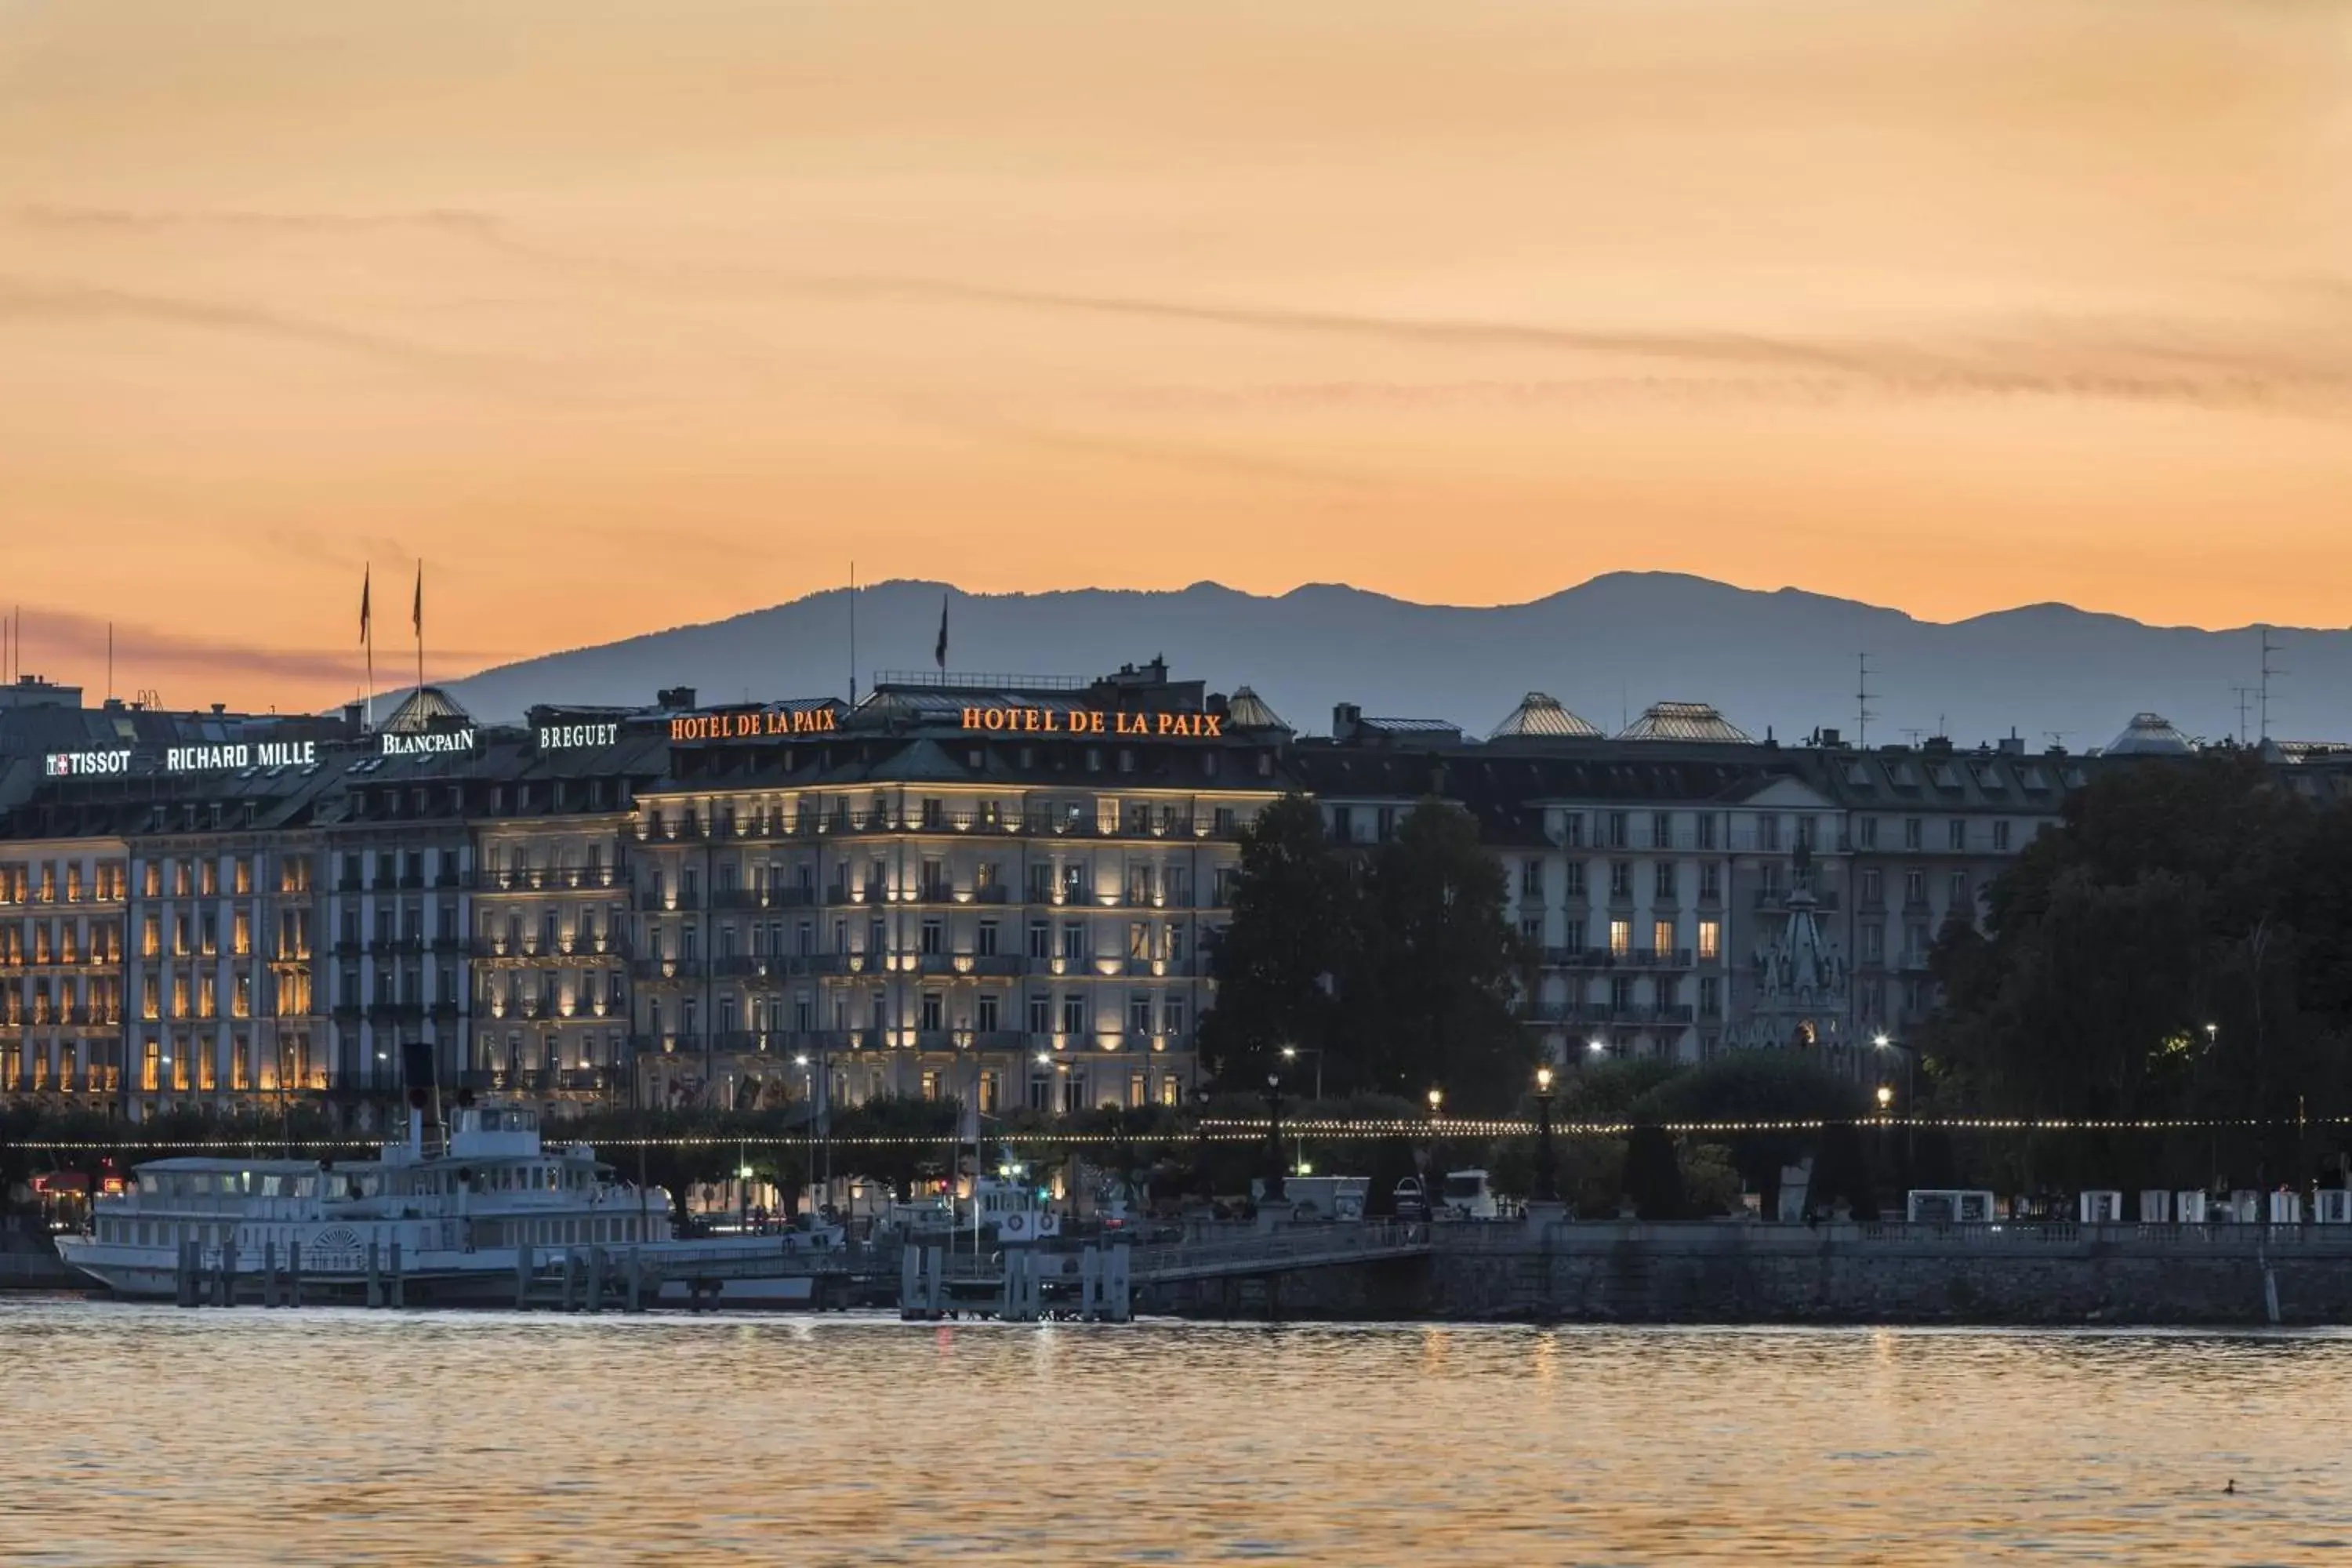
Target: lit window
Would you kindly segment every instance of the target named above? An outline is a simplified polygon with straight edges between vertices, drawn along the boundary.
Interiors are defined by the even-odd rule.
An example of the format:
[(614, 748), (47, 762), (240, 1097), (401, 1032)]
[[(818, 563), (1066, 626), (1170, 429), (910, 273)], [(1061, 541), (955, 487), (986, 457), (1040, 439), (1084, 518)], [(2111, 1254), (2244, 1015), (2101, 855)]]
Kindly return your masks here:
[(1711, 962), (1719, 959), (1720, 926), (1718, 921), (1704, 920), (1697, 924), (1697, 958), (1702, 961)]
[(1631, 951), (1631, 921), (1623, 920), (1612, 920), (1610, 923), (1610, 950), (1612, 957), (1622, 959), (1627, 957)]

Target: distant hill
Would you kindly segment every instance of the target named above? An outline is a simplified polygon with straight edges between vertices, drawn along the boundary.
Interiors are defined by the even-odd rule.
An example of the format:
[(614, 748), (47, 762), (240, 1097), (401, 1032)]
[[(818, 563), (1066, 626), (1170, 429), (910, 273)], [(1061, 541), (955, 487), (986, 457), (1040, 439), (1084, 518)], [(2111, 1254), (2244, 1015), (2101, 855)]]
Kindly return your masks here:
[[(1949, 624), (1798, 590), (1751, 591), (1679, 574), (1614, 574), (1524, 605), (1475, 608), (1419, 605), (1341, 585), (1311, 584), (1277, 596), (1253, 595), (1207, 582), (1171, 593), (1105, 590), (977, 595), (931, 582), (895, 581), (863, 589), (856, 606), (860, 689), (881, 669), (930, 669), (943, 593), (950, 600), (950, 670), (1089, 675), (1161, 653), (1179, 676), (1204, 678), (1214, 690), (1249, 684), (1302, 733), (1328, 732), (1334, 703), (1354, 701), (1369, 715), (1444, 718), (1482, 736), (1529, 689), (1547, 691), (1610, 732), (1654, 700), (1710, 701), (1749, 733), (1797, 740), (1820, 726), (1855, 731), (1858, 653), (1870, 654), (1874, 742), (1942, 731), (1965, 745), (2017, 731), (2038, 750), (2058, 731), (2072, 750), (2105, 745), (2138, 710), (2160, 711), (2188, 733), (2218, 740), (2238, 728), (2236, 688), (2256, 681), (2260, 633), (2155, 626), (2053, 604), (2026, 606)], [(662, 687), (694, 686), (705, 702), (845, 693), (849, 678), (848, 594), (836, 589), (739, 616), (506, 665), (446, 685), (478, 717), (513, 719), (534, 702), (644, 704)], [(2289, 740), (2352, 739), (2352, 630), (2279, 630), (2270, 733)]]

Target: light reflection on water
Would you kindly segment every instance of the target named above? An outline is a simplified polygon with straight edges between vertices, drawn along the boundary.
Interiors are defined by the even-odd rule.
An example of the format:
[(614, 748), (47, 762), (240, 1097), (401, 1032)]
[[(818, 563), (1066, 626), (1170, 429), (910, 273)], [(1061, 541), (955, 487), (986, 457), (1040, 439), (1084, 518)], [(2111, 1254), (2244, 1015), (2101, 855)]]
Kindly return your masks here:
[(1962, 1562), (2027, 1550), (2062, 1561), (2319, 1562), (2352, 1552), (2352, 1491), (2341, 1435), (2352, 1419), (2352, 1335), (1351, 1327), (902, 1325), (891, 1320), (214, 1311), (26, 1300), (0, 1303), (8, 1493), (0, 1502), (0, 1562), (33, 1563), (932, 1562), (1376, 1563)]

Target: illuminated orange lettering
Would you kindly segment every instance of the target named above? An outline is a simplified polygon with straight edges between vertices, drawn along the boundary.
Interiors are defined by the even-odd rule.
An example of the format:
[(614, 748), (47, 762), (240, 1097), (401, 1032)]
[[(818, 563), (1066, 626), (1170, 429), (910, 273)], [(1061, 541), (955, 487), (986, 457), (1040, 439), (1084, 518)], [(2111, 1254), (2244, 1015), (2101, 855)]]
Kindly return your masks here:
[(1200, 717), (1200, 729), (1198, 732), (1204, 738), (1222, 738), (1222, 716), (1213, 714), (1204, 714)]

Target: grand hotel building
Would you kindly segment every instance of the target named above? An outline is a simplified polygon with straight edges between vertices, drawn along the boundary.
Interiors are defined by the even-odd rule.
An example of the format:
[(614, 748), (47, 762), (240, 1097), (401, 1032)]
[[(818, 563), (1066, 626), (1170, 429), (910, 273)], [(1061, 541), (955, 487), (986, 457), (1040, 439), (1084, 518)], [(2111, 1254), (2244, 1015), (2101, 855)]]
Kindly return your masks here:
[[(1481, 740), (1446, 724), (1336, 710), (1328, 737), (1299, 738), (1245, 688), (1225, 698), (1153, 663), (1095, 679), (887, 677), (854, 709), (830, 698), (713, 709), (676, 689), (644, 710), (535, 710), (522, 727), (481, 727), (429, 687), (383, 721), (150, 712), (29, 683), (0, 698), (0, 1099), (141, 1119), (176, 1106), (324, 1106), (350, 1125), (373, 1126), (397, 1103), (403, 1044), (430, 1042), (445, 1083), (534, 1096), (550, 1104), (737, 1105), (900, 1093), (974, 1098), (984, 1110), (1177, 1102), (1195, 1082), (1194, 1035), (1214, 996), (1203, 955), (1227, 912), (1242, 830), (1286, 791), (1313, 795), (1336, 842), (1369, 850), (1432, 795), (1471, 810), (1507, 876), (1512, 916), (1537, 958), (1522, 1015), (1554, 1060), (1808, 1045), (1837, 1053), (1912, 1029), (1932, 1004), (1926, 952), (1945, 921), (1977, 917), (1984, 887), (2100, 765), (2190, 749), (2163, 721), (2143, 714), (2102, 754), (2029, 753), (2019, 744), (1858, 748), (1824, 731), (1801, 747), (1756, 742), (1703, 705), (1661, 704), (1612, 737), (1535, 693)], [(2341, 758), (2272, 749), (2291, 789), (2345, 795)]]

